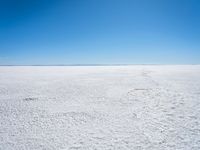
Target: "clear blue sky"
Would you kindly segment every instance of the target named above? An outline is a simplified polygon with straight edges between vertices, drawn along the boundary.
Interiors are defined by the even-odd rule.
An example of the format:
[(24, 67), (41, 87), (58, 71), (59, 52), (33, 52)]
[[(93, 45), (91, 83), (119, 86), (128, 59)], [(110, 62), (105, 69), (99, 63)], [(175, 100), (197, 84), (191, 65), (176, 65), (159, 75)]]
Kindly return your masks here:
[(71, 64), (200, 64), (200, 0), (0, 0), (0, 65), (30, 65)]

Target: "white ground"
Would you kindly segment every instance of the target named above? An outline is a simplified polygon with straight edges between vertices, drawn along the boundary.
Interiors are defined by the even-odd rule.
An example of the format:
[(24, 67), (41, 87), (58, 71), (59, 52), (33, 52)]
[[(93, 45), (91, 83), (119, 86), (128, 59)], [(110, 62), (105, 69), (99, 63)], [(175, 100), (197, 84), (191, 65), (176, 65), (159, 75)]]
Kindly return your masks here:
[(196, 65), (186, 66), (141, 66), (96, 66), (50, 67), (0, 67), (0, 150), (61, 150), (76, 149), (122, 150), (144, 150), (176, 150), (180, 149), (187, 150), (200, 150), (200, 66)]

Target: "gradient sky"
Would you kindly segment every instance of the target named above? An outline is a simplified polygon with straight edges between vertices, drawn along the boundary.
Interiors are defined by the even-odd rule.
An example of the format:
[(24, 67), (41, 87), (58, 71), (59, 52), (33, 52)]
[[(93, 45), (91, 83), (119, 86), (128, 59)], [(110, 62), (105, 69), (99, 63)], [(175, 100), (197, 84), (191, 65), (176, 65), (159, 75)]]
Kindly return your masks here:
[(35, 65), (68, 64), (200, 64), (200, 0), (0, 0), (0, 65)]

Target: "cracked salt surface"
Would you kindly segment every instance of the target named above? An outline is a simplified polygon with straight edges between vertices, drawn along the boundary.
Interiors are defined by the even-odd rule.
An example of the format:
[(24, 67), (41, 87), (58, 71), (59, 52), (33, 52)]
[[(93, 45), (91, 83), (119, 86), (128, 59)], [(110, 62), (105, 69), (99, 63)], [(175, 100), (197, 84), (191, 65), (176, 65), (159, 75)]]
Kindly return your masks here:
[(44, 67), (0, 67), (0, 150), (42, 150), (44, 149), (49, 150), (98, 149), (115, 149), (128, 150), (132, 149), (161, 150), (200, 150), (200, 65), (166, 66), (146, 66), (137, 66), (102, 66)]

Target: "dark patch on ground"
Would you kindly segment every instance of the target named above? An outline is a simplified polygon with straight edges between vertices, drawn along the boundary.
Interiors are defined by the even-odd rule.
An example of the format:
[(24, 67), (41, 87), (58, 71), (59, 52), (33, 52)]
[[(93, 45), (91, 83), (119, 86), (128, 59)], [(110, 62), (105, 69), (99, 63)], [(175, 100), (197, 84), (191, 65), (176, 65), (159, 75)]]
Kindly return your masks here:
[(29, 98), (25, 98), (22, 100), (27, 101), (34, 101), (39, 99), (35, 97), (27, 97)]

